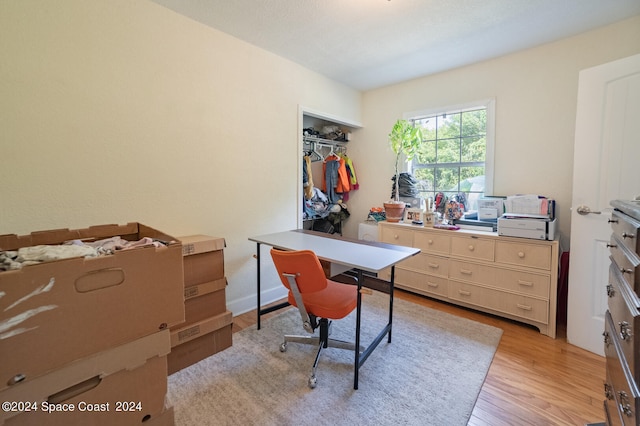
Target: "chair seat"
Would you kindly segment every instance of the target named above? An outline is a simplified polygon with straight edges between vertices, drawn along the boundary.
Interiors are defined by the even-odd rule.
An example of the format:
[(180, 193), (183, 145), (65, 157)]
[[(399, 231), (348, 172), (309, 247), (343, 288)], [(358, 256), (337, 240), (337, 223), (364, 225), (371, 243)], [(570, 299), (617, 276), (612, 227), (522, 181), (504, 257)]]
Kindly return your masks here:
[[(357, 287), (353, 285), (349, 285), (328, 280), (326, 289), (315, 292), (305, 292), (303, 297), (305, 306), (308, 312), (312, 312), (317, 317), (332, 319), (340, 319), (345, 317), (354, 310), (357, 304)], [(288, 302), (294, 306), (297, 306), (291, 290), (288, 294)]]

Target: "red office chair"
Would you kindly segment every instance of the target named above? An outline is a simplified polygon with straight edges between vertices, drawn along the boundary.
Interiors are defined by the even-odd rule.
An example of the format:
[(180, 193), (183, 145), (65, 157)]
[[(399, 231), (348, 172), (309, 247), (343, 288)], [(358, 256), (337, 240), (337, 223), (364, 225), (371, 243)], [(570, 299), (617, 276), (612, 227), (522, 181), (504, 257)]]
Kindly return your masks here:
[(320, 263), (314, 252), (310, 250), (292, 251), (282, 251), (271, 248), (271, 255), (282, 282), (288, 290), (288, 302), (297, 307), (302, 319), (304, 329), (312, 335), (319, 326), (319, 336), (309, 336), (285, 335), (280, 350), (286, 352), (288, 342), (292, 342), (317, 345), (318, 349), (308, 382), (309, 388), (315, 388), (317, 384), (316, 371), (320, 355), (324, 348), (331, 347), (354, 350), (356, 344), (329, 338), (331, 321), (343, 318), (350, 314), (357, 306), (357, 286), (340, 283), (327, 279)]

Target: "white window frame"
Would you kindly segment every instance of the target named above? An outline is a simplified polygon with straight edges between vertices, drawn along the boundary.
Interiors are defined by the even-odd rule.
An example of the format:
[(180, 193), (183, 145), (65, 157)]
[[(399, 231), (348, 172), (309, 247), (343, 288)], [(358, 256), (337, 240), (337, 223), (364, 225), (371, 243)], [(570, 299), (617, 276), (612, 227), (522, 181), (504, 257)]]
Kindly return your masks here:
[[(495, 98), (488, 98), (482, 100), (436, 108), (433, 108), (404, 113), (403, 118), (410, 121), (416, 119), (432, 116), (446, 114), (448, 115), (456, 113), (474, 110), (481, 108), (486, 108), (486, 141), (485, 164), (485, 189), (484, 194), (487, 196), (493, 196), (494, 168), (495, 132)], [(405, 171), (412, 172), (411, 167), (411, 162), (405, 160), (404, 159), (404, 166)]]

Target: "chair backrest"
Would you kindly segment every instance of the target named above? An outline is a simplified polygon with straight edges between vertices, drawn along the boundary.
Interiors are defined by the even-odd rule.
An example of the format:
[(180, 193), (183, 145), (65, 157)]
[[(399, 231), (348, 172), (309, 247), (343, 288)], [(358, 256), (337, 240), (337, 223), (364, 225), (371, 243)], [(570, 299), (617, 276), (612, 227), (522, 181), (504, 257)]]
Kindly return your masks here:
[(271, 248), (271, 255), (278, 274), (283, 284), (286, 288), (290, 289), (288, 281), (283, 275), (285, 273), (297, 275), (296, 280), (300, 293), (313, 292), (320, 291), (327, 287), (327, 280), (320, 262), (315, 253), (311, 250), (289, 251), (278, 250)]

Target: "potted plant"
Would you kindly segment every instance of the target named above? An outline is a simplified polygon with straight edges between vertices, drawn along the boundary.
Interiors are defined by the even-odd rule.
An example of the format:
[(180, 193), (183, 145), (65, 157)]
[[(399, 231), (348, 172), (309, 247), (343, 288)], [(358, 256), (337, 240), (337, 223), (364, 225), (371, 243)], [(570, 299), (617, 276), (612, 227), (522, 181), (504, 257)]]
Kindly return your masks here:
[(402, 219), (405, 206), (405, 203), (399, 200), (399, 176), (398, 169), (401, 156), (404, 156), (407, 161), (412, 160), (421, 145), (423, 138), (422, 132), (420, 127), (415, 126), (407, 120), (402, 119), (398, 119), (394, 125), (388, 137), (391, 149), (396, 154), (395, 167), (395, 194), (394, 199), (384, 204), (386, 215), (386, 220), (390, 222), (397, 222)]

